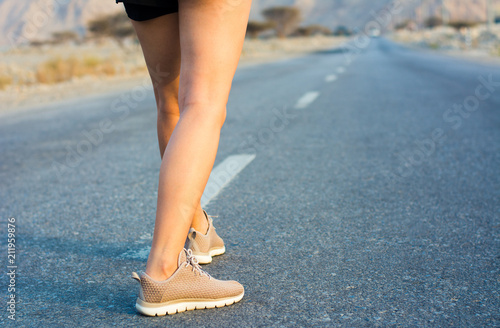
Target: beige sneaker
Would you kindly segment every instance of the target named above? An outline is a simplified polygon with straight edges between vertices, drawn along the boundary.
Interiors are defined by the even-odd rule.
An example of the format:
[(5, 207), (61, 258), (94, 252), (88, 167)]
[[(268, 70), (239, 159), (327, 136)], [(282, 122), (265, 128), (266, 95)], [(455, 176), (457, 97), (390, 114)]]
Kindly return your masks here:
[(203, 211), (207, 219), (209, 226), (208, 230), (205, 235), (191, 228), (188, 234), (186, 241), (185, 248), (192, 250), (193, 254), (197, 259), (200, 264), (204, 264), (211, 263), (213, 256), (221, 255), (225, 253), (225, 248), (223, 240), (218, 236), (213, 225), (212, 217), (208, 216), (206, 212)]
[(241, 300), (244, 294), (244, 289), (242, 285), (235, 281), (223, 281), (212, 278), (210, 275), (201, 269), (191, 251), (184, 249), (179, 253), (178, 264), (178, 269), (167, 279), (163, 281), (157, 281), (153, 279), (144, 272), (139, 275), (133, 271), (132, 277), (140, 282), (140, 292), (136, 302), (136, 308), (140, 313), (150, 316), (162, 316), (168, 314), (173, 314), (189, 310), (221, 307), (232, 304)]

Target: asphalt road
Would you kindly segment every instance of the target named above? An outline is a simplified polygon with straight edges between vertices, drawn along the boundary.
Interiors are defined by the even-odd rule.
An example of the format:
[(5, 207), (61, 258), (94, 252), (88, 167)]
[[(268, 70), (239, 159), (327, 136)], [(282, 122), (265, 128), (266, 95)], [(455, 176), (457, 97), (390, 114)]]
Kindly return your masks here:
[[(407, 49), (383, 39), (373, 39), (366, 49), (347, 55), (334, 50), (271, 63), (241, 67), (235, 77), (216, 165), (236, 154), (252, 154), (256, 157), (206, 206), (227, 245), (227, 253), (204, 268), (218, 279), (237, 279), (247, 288), (241, 303), (220, 309), (192, 311), (166, 317), (152, 318), (138, 315), (133, 308), (138, 286), (129, 273), (145, 269), (145, 259), (124, 256), (149, 245), (153, 228), (159, 160), (156, 137), (155, 111), (152, 91), (142, 86), (117, 94), (81, 99), (0, 117), (1, 241), (7, 271), (7, 217), (16, 218), (16, 321), (9, 320), (7, 310), (2, 311), (0, 325), (23, 327), (251, 327), (368, 326), (493, 327), (500, 325), (499, 277), (500, 149), (500, 68)], [(3, 274), (1, 284), (6, 307), (9, 279)]]

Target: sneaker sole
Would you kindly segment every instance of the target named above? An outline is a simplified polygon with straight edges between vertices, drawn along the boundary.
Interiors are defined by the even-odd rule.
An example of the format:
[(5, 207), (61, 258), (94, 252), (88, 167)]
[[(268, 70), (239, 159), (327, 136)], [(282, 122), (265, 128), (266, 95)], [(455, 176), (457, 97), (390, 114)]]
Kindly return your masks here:
[(208, 254), (205, 253), (201, 254), (193, 252), (193, 254), (196, 258), (199, 264), (207, 264), (212, 262), (212, 257), (215, 256), (221, 255), (225, 253), (225, 246), (221, 247), (223, 248), (219, 248), (211, 249), (208, 253)]
[(142, 314), (149, 316), (163, 316), (192, 310), (207, 309), (218, 308), (234, 304), (240, 301), (244, 297), (244, 292), (235, 297), (233, 297), (215, 300), (185, 300), (173, 301), (165, 303), (149, 303), (138, 298), (136, 302), (136, 310)]

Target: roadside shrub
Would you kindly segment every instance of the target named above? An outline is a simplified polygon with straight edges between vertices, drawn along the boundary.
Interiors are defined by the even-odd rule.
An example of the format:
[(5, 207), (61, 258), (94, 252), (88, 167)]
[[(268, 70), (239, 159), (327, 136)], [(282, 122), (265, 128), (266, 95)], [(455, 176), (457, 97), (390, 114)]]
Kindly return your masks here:
[(430, 48), (434, 50), (436, 50), (440, 48), (440, 44), (436, 42), (431, 42), (433, 43), (429, 43), (428, 47), (429, 45), (429, 49)]
[(125, 12), (120, 12), (120, 13), (104, 16), (99, 17), (90, 21), (87, 25), (87, 30), (93, 37), (98, 39), (108, 37), (112, 38), (116, 40), (120, 46), (123, 45), (123, 41), (125, 38), (135, 36), (135, 32), (130, 20), (127, 16)]
[(469, 28), (473, 27), (477, 25), (477, 22), (458, 20), (460, 21), (453, 21), (448, 24), (450, 26), (456, 29), (456, 30), (460, 30), (464, 28)]
[(409, 28), (410, 24), (411, 24), (411, 20), (407, 20), (409, 19), (405, 20), (395, 25), (395, 30), (401, 30)]
[(353, 33), (350, 29), (345, 26), (341, 25), (342, 26), (339, 26), (334, 30), (333, 35), (338, 36), (349, 36), (353, 34)]
[(109, 59), (102, 59), (98, 57), (90, 56), (79, 59), (72, 57), (64, 59), (59, 57), (48, 60), (39, 65), (36, 71), (36, 79), (39, 83), (50, 84), (58, 83), (70, 80), (75, 77), (92, 76), (100, 76), (104, 75), (109, 76), (114, 75), (118, 72), (113, 60)]
[(274, 28), (278, 37), (280, 38), (284, 38), (296, 30), (301, 20), (301, 14), (299, 9), (294, 7), (273, 7), (263, 11), (262, 14), (266, 19), (274, 24)]
[(59, 44), (69, 42), (75, 42), (79, 41), (79, 36), (76, 32), (72, 31), (58, 31), (60, 32), (56, 32), (52, 33), (52, 43), (55, 44)]
[(249, 21), (247, 26), (247, 30), (246, 32), (247, 36), (254, 39), (258, 37), (260, 33), (274, 28), (275, 26), (274, 22), (269, 22)]
[(307, 36), (322, 35), (331, 35), (332, 31), (327, 27), (322, 25), (316, 24), (315, 24), (303, 27), (299, 27), (294, 33), (295, 36), (304, 36), (309, 37)]
[(50, 43), (46, 42), (48, 41), (40, 40), (32, 40), (29, 42), (29, 46), (32, 47), (38, 48)]
[(66, 81), (71, 79), (74, 73), (74, 68), (76, 63), (76, 59), (72, 58), (65, 60), (59, 57), (47, 61), (42, 63), (37, 69), (36, 74), (36, 78), (38, 82), (47, 84), (51, 84)]
[(427, 18), (424, 22), (424, 26), (428, 28), (434, 28), (442, 25), (443, 23), (442, 19), (439, 17), (434, 16)]
[(8, 85), (12, 84), (13, 81), (11, 76), (5, 75), (0, 75), (0, 90), (4, 90)]

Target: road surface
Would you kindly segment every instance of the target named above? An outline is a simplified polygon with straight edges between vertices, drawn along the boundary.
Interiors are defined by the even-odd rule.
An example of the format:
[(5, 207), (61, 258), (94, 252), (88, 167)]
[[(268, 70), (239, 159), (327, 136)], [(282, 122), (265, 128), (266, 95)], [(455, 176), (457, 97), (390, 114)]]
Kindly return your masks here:
[[(15, 217), (15, 271), (16, 322), (8, 319), (9, 312), (3, 310), (0, 325), (23, 327), (311, 327), (374, 327), (407, 326), (498, 327), (500, 323), (499, 280), (500, 216), (500, 68), (405, 48), (383, 39), (372, 39), (368, 47), (348, 54), (335, 50), (264, 64), (241, 67), (235, 77), (211, 186), (203, 200), (227, 246), (227, 253), (203, 268), (218, 279), (238, 279), (246, 288), (245, 298), (236, 305), (214, 310), (192, 311), (155, 319), (136, 314), (134, 307), (138, 286), (129, 273), (144, 269), (154, 223), (157, 181), (160, 162), (157, 148), (154, 100), (151, 89), (141, 85), (117, 94), (83, 98), (26, 112), (5, 114), (0, 119), (0, 156), (2, 245), (7, 269), (7, 218)], [(3, 275), (2, 284), (7, 302), (10, 277)]]

